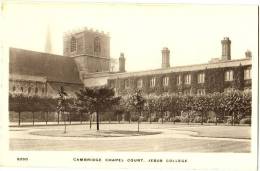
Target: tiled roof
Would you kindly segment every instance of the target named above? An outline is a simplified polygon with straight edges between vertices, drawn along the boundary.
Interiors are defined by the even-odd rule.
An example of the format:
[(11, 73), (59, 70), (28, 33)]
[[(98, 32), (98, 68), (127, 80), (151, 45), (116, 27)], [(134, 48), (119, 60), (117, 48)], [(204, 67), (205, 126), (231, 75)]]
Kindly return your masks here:
[(68, 83), (73, 83), (80, 84), (82, 83), (79, 77), (79, 74), (75, 61), (71, 58), (63, 56), (51, 54), (32, 51), (14, 48), (10, 48), (9, 61), (9, 71), (10, 75), (21, 75), (39, 77), (45, 77), (47, 81), (61, 82)]

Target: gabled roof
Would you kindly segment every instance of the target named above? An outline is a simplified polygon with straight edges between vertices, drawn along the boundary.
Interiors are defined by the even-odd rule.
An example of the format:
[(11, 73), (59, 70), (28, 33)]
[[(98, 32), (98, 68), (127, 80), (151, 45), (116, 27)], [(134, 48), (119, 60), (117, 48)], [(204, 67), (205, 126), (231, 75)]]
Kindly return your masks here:
[(63, 56), (45, 53), (38, 52), (27, 50), (14, 48), (10, 48), (9, 61), (9, 71), (10, 75), (25, 75), (32, 76), (45, 77), (47, 81), (70, 83), (82, 84), (82, 83), (79, 77), (79, 73), (75, 62), (72, 58)]

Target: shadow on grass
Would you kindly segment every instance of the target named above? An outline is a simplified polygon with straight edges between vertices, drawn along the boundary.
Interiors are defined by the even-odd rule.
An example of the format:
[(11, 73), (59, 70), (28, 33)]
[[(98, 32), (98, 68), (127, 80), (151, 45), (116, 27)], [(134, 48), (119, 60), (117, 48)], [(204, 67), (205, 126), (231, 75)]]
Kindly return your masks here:
[(45, 131), (38, 131), (32, 132), (29, 134), (41, 136), (60, 137), (85, 137), (92, 138), (113, 137), (124, 137), (139, 136), (154, 135), (162, 133), (160, 132), (155, 132), (137, 131), (119, 130), (102, 130), (98, 131), (94, 130), (87, 130), (89, 131), (84, 130), (70, 131), (66, 133), (63, 132), (63, 130), (47, 130), (49, 131), (43, 130)]

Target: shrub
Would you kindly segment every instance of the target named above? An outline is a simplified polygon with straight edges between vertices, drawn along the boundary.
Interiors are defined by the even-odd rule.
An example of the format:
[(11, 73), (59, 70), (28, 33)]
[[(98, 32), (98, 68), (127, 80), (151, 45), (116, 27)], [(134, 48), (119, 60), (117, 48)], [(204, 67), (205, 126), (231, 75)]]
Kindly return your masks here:
[(177, 117), (171, 118), (172, 123), (173, 122), (181, 122), (180, 116), (175, 116)]
[(201, 123), (202, 120), (201, 116), (195, 116), (195, 117), (193, 121), (195, 123)]
[(240, 120), (240, 124), (251, 124), (251, 118), (244, 118)]
[(216, 123), (216, 118), (211, 118), (207, 120), (207, 123)]

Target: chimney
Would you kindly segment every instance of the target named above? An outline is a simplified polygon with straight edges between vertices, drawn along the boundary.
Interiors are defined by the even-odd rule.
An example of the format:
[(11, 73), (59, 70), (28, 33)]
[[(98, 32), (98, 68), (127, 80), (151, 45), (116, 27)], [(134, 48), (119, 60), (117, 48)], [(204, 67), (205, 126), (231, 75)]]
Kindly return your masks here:
[(162, 63), (161, 67), (164, 68), (169, 68), (170, 66), (170, 55), (169, 57), (170, 53), (170, 50), (166, 47), (165, 46), (162, 50)]
[(229, 38), (227, 37), (223, 37), (225, 38), (221, 41), (222, 47), (222, 60), (231, 60), (231, 45), (230, 47), (231, 43), (231, 42)]
[(125, 72), (125, 62), (124, 53), (120, 53), (119, 62), (119, 72)]
[(251, 59), (252, 57), (252, 52), (249, 50), (248, 50), (245, 52), (245, 56), (247, 59)]

